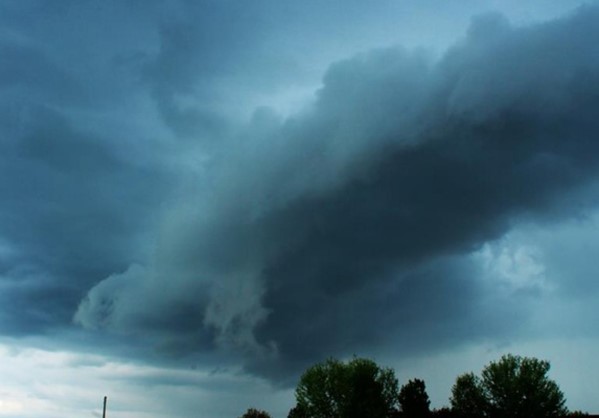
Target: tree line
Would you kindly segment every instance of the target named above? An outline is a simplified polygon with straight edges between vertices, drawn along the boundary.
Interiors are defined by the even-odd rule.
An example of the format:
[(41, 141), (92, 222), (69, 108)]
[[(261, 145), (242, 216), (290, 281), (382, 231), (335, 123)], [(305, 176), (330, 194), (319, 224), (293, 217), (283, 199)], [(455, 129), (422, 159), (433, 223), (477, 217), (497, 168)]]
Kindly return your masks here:
[[(431, 410), (425, 383), (422, 379), (411, 379), (400, 388), (393, 369), (381, 367), (371, 360), (357, 357), (347, 362), (332, 358), (308, 368), (301, 377), (295, 392), (297, 404), (290, 410), (287, 418), (553, 418), (572, 417), (588, 415), (579, 411), (573, 412), (568, 411), (564, 394), (556, 383), (548, 377), (550, 366), (548, 361), (508, 354), (484, 367), (479, 376), (469, 372), (458, 376), (451, 390), (450, 406)], [(241, 418), (271, 418), (267, 412), (251, 408)]]

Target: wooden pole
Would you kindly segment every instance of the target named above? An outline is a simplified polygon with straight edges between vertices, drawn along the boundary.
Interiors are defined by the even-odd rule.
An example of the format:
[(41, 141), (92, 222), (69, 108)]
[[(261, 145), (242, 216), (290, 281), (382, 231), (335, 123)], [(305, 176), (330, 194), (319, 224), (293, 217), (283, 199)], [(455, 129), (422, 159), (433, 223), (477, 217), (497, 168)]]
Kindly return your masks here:
[(105, 418), (106, 418), (106, 410), (107, 400), (107, 396), (104, 396), (103, 405), (103, 413), (102, 417)]

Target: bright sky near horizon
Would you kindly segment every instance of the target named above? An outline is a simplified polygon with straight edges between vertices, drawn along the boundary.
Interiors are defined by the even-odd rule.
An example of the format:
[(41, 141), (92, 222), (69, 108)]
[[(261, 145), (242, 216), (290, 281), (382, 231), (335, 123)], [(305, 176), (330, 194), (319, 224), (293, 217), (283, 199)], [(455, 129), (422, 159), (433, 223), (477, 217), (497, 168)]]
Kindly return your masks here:
[(235, 418), (253, 406), (283, 418), (294, 404), (293, 389), (302, 370), (329, 357), (364, 356), (395, 369), (401, 385), (412, 378), (424, 378), (434, 407), (447, 405), (451, 386), (459, 373), (475, 371), (507, 352), (546, 359), (571, 408), (599, 413), (599, 284), (595, 266), (599, 244), (599, 3), (570, 0), (360, 1), (223, 0), (0, 1), (0, 376), (0, 417), (44, 418), (101, 416), (102, 398), (107, 394), (110, 418), (198, 417)]

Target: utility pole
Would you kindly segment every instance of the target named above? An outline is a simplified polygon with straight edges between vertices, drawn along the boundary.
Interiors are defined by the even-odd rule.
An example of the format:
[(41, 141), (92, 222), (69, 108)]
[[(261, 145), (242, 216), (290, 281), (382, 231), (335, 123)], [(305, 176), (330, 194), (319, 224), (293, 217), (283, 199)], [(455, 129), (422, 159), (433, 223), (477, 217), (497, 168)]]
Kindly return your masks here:
[(107, 400), (107, 396), (104, 396), (103, 405), (103, 413), (102, 417), (105, 418), (106, 418), (106, 412)]

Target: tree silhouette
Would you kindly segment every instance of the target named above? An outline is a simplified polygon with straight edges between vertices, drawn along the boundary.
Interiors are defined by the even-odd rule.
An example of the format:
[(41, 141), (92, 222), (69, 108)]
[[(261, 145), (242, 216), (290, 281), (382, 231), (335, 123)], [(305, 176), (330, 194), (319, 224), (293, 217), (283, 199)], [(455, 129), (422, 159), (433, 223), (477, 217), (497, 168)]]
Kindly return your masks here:
[(297, 405), (291, 409), (288, 414), (288, 418), (308, 418), (307, 412), (301, 407)]
[(441, 408), (432, 410), (430, 416), (433, 418), (454, 418), (455, 416), (454, 412), (449, 408), (447, 407), (443, 407)]
[[(480, 379), (470, 373), (459, 377), (452, 390), (451, 404), (454, 409), (460, 416), (495, 418), (554, 418), (561, 417), (567, 414), (564, 396), (556, 383), (548, 378), (547, 374), (551, 366), (547, 361), (511, 355), (504, 355), (498, 362), (492, 362), (484, 368)], [(472, 411), (480, 411), (473, 415)]]
[(452, 388), (452, 394), (450, 400), (451, 406), (453, 411), (458, 418), (477, 418), (486, 416), (487, 403), (480, 379), (472, 373), (468, 373), (460, 376), (456, 379), (456, 382)]
[(305, 412), (307, 418), (386, 418), (396, 406), (398, 385), (393, 370), (380, 368), (375, 362), (365, 359), (355, 358), (347, 363), (332, 359), (309, 368), (302, 376), (296, 390), (297, 408), (300, 408), (294, 413)]
[(418, 379), (413, 379), (401, 387), (398, 398), (401, 409), (402, 415), (407, 418), (425, 418), (430, 416), (430, 401), (426, 390), (425, 381)]
[(249, 408), (240, 418), (271, 418), (271, 417), (267, 412), (253, 408)]

